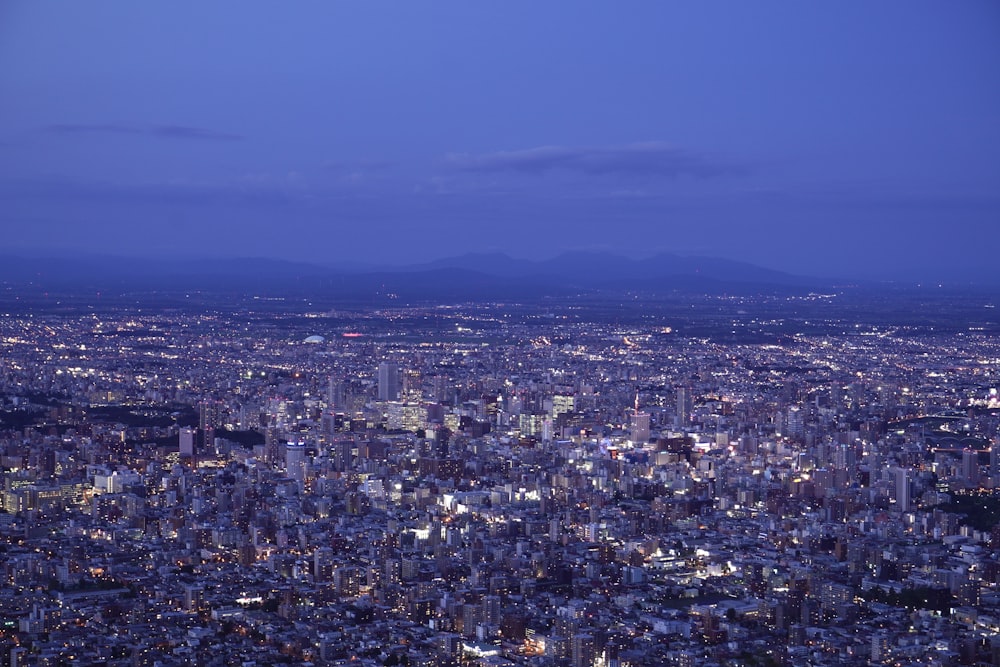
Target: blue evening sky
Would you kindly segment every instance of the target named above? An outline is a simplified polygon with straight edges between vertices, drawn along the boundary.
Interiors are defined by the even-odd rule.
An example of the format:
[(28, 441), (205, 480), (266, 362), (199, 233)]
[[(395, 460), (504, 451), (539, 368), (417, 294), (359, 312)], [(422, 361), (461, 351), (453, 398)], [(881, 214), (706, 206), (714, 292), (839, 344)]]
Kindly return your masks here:
[(1000, 4), (992, 0), (841, 2), (377, 1), (298, 0), (282, 3), (257, 1), (7, 0), (0, 5), (0, 222), (4, 252), (202, 257), (263, 256), (330, 264), (421, 261), (470, 252), (498, 251), (533, 260), (583, 248), (643, 257), (660, 251), (734, 258), (797, 273), (828, 276), (974, 279), (992, 273), (1000, 247)]

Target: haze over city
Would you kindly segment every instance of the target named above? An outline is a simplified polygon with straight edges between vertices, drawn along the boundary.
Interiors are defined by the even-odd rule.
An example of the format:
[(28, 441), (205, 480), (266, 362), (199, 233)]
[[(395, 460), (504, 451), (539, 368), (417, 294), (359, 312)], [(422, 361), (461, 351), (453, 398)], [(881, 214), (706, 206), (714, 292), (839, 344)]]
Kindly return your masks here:
[(1000, 5), (994, 2), (388, 2), (219, 0), (215, 3), (6, 1), (0, 10), (0, 667), (215, 667), (273, 665), (349, 667), (1000, 667), (1000, 274), (993, 271), (1000, 242)]
[(173, 258), (267, 257), (334, 265), (347, 262), (413, 263), (472, 252), (502, 252), (516, 258), (545, 259), (570, 250), (608, 251), (635, 258), (660, 252), (737, 259), (792, 273), (843, 278), (980, 281), (989, 274), (1000, 239), (1000, 85), (1000, 10), (994, 2), (760, 3), (487, 3), (298, 2), (280, 7), (259, 2), (219, 2), (195, 5), (115, 2), (6, 2), (0, 9), (0, 219), (6, 253)]

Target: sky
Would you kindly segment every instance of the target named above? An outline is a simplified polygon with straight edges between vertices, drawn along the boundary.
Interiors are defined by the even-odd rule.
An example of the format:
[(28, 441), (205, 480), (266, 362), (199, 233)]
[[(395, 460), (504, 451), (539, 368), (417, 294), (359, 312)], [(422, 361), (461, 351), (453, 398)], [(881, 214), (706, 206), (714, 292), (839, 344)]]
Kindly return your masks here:
[(327, 264), (420, 262), (472, 252), (498, 252), (536, 260), (575, 250), (601, 250), (638, 258), (661, 252), (738, 259), (802, 275), (900, 279), (972, 279), (993, 275), (1000, 244), (1000, 4), (992, 0), (843, 2), (453, 1), (414, 2), (311, 0), (280, 3), (258, 1), (6, 0), (0, 8), (0, 253), (121, 255), (135, 257), (268, 257)]

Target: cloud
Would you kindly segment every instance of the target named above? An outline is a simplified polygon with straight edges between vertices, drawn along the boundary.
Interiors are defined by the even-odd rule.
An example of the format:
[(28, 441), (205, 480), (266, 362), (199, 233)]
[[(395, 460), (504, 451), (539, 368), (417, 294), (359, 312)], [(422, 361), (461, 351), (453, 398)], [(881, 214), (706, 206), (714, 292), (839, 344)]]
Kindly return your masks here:
[(460, 171), (479, 172), (508, 172), (534, 174), (556, 171), (574, 172), (593, 175), (618, 174), (646, 174), (672, 177), (689, 176), (704, 178), (714, 177), (741, 171), (735, 166), (684, 150), (662, 142), (646, 142), (610, 147), (574, 147), (546, 146), (514, 151), (504, 151), (479, 155), (463, 154), (449, 154), (446, 159), (449, 166)]
[(82, 206), (132, 205), (155, 206), (227, 206), (244, 204), (257, 206), (286, 205), (301, 198), (293, 187), (282, 187), (273, 183), (211, 183), (188, 181), (149, 181), (145, 182), (79, 181), (56, 178), (37, 178), (31, 179), (0, 180), (0, 201), (55, 202), (78, 204)]
[(244, 138), (240, 135), (202, 128), (177, 125), (151, 125), (147, 126), (111, 123), (105, 124), (56, 124), (45, 126), (45, 131), (55, 134), (69, 135), (112, 134), (143, 136), (170, 139), (217, 141), (232, 141)]

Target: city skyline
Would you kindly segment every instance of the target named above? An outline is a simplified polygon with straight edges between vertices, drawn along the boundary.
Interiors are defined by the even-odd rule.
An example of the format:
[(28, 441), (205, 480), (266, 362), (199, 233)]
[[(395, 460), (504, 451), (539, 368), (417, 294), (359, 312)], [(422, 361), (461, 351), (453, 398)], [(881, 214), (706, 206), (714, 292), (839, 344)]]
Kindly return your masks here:
[(880, 667), (1000, 667), (1000, 281), (993, 267), (1000, 242), (1000, 4), (888, 0), (877, 3), (626, 3), (427, 3), (225, 0), (209, 3), (14, 1), (0, 3), (0, 607), (0, 667), (79, 665), (146, 667), (309, 664), (324, 667)]
[(472, 6), (444, 2), (425, 7), (304, 3), (277, 11), (259, 3), (221, 3), (195, 9), (110, 2), (98, 7), (9, 3), (0, 10), (0, 87), (7, 101), (0, 111), (0, 197), (7, 252), (189, 258), (262, 257), (318, 263), (417, 263), (473, 252), (499, 252), (533, 261), (581, 249), (643, 258), (660, 252), (735, 259), (794, 274), (841, 278), (974, 281), (991, 272), (993, 249), (1000, 246), (1000, 124), (996, 123), (1000, 12), (990, 3), (882, 3), (877, 6), (638, 5), (629, 14), (601, 4)]
[(73, 308), (59, 301), (0, 319), (0, 631), (0, 662), (19, 665), (216, 666), (253, 663), (352, 666), (614, 667), (928, 665), (1000, 665), (1000, 399), (1000, 344), (978, 308), (899, 293), (893, 309), (879, 293), (862, 303), (834, 295), (687, 296), (665, 309), (645, 301), (600, 304), (436, 303), (302, 313), (293, 299), (231, 301), (145, 306), (132, 301)]

